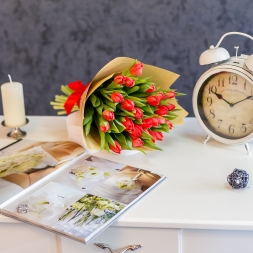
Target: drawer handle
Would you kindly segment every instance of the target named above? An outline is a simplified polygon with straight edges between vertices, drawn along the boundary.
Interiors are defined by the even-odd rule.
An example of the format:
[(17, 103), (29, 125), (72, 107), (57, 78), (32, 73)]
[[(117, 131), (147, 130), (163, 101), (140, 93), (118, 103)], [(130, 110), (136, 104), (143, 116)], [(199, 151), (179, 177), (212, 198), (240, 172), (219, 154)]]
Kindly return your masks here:
[(113, 251), (108, 244), (104, 243), (95, 243), (95, 245), (105, 250), (106, 249), (107, 249), (112, 253), (124, 253), (128, 250), (134, 251), (135, 250), (142, 247), (140, 246), (142, 245), (130, 245), (126, 247), (126, 248), (119, 252)]

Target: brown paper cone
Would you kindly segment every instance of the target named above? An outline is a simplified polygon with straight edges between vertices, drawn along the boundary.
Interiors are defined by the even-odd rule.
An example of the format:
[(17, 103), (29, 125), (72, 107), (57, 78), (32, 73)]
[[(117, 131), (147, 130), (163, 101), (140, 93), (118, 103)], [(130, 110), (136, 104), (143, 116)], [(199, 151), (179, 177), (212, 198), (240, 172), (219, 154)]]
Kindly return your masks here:
[[(82, 96), (80, 106), (81, 113), (82, 117), (83, 122), (84, 116), (85, 104), (89, 96), (102, 84), (107, 80), (113, 77), (114, 74), (123, 72), (132, 65), (135, 59), (124, 57), (119, 57), (114, 59), (104, 66), (95, 76), (92, 80), (90, 84), (89, 88), (87, 88)], [(151, 80), (163, 89), (167, 89), (178, 79), (179, 75), (164, 69), (159, 68), (151, 65), (144, 64), (144, 68), (141, 77), (145, 78), (146, 77), (151, 77)], [(82, 134), (84, 144), (88, 149), (93, 150), (100, 150), (100, 138), (99, 134), (95, 129), (91, 129), (91, 130), (88, 136), (85, 137), (84, 130)], [(172, 121), (173, 125), (183, 124), (183, 118), (187, 116), (188, 113), (178, 104), (176, 99), (173, 99), (172, 102), (176, 107), (176, 109), (180, 109), (182, 110), (177, 112), (178, 117)], [(150, 148), (145, 150), (151, 150)]]

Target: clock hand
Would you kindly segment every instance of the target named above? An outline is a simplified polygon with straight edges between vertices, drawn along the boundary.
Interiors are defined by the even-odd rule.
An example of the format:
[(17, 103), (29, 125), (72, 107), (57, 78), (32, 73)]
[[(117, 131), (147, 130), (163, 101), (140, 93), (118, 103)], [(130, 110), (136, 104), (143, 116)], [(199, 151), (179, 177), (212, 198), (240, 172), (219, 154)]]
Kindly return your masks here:
[(235, 103), (233, 103), (233, 107), (236, 103), (237, 104), (245, 100), (249, 99), (253, 97), (253, 95), (247, 97), (246, 98), (239, 101)]
[(233, 107), (234, 104), (232, 104), (226, 100), (224, 99), (222, 95), (215, 92), (213, 92), (217, 97), (218, 99), (222, 99), (223, 100), (231, 106), (229, 107)]

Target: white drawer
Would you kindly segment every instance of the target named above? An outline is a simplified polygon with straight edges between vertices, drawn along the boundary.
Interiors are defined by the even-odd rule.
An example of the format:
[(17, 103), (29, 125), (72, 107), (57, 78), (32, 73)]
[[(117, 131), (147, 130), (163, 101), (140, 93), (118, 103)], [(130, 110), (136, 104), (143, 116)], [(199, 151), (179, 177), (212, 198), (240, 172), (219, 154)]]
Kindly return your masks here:
[(253, 242), (252, 244), (253, 236), (253, 231), (237, 231), (215, 230), (182, 230), (182, 252), (185, 253), (240, 253), (253, 253)]
[(143, 246), (135, 251), (137, 253), (152, 253), (156, 252), (163, 253), (180, 253), (180, 238), (181, 234), (179, 229), (165, 229), (143, 228), (116, 227), (115, 227), (110, 227), (98, 236), (91, 242), (87, 245), (80, 243), (64, 237), (61, 237), (62, 247), (62, 253), (68, 253), (72, 252), (79, 253), (101, 253), (106, 252), (110, 253), (109, 250), (104, 251), (100, 248), (94, 245), (95, 242), (105, 243), (109, 245), (113, 250), (118, 251), (122, 250), (127, 246), (133, 244), (140, 244)]
[(0, 253), (29, 253), (33, 252), (40, 253), (60, 253), (57, 242), (57, 236), (50, 232), (44, 230), (27, 224), (19, 223), (0, 223)]

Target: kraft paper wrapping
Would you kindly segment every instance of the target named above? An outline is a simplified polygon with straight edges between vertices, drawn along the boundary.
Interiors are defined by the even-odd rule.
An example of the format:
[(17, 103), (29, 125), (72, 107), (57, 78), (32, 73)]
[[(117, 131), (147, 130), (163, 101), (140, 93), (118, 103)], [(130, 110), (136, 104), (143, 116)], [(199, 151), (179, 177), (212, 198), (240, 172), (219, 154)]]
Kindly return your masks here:
[[(85, 104), (89, 96), (102, 84), (107, 80), (111, 78), (116, 74), (124, 71), (132, 65), (135, 59), (124, 57), (119, 57), (114, 59), (104, 66), (95, 76), (92, 80), (89, 87), (87, 88), (82, 96), (80, 104), (80, 109), (82, 117), (82, 121), (83, 123), (84, 116)], [(163, 69), (150, 65), (144, 64), (144, 68), (141, 77), (151, 77), (151, 80), (161, 88), (159, 89), (167, 89), (178, 79), (179, 75), (167, 70)], [(91, 128), (91, 130), (88, 136), (85, 135), (83, 130), (82, 133), (83, 142), (86, 147), (91, 150), (100, 150), (100, 138), (99, 134), (96, 130)], [(183, 124), (184, 123), (183, 119), (189, 114), (177, 103), (177, 101), (174, 97), (171, 101), (176, 107), (176, 109), (182, 109), (177, 112), (178, 117), (170, 121), (175, 125)], [(145, 150), (153, 150), (149, 148)]]

